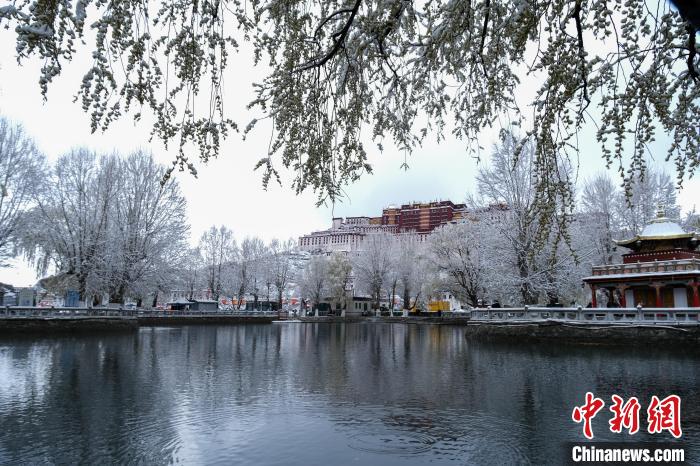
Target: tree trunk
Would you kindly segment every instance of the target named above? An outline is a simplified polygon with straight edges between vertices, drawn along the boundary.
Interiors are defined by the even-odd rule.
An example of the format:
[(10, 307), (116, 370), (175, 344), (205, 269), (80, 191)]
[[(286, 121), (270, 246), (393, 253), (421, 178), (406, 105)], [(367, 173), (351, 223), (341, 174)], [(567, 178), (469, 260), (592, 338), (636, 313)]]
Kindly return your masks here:
[(280, 289), (278, 292), (278, 320), (281, 316), (282, 304), (282, 292)]
[(245, 291), (244, 287), (242, 284), (240, 288), (239, 287), (238, 298), (238, 310), (242, 309), (241, 308), (242, 302), (242, 296), (244, 295)]
[(414, 305), (409, 309), (416, 310), (418, 301), (421, 295), (421, 292), (419, 291), (416, 296), (414, 301)]
[(86, 291), (86, 278), (84, 274), (79, 272), (78, 277), (78, 286), (79, 300), (84, 302), (87, 307), (87, 303), (88, 297)]
[(520, 288), (521, 294), (523, 300), (523, 304), (528, 305), (536, 304), (536, 300), (531, 286), (528, 281), (530, 276), (529, 269), (527, 262), (527, 257), (524, 256), (525, 252), (519, 252), (517, 262), (520, 277), (522, 281)]
[(115, 292), (110, 294), (109, 299), (110, 303), (115, 303), (124, 304), (125, 287), (122, 283), (115, 291)]

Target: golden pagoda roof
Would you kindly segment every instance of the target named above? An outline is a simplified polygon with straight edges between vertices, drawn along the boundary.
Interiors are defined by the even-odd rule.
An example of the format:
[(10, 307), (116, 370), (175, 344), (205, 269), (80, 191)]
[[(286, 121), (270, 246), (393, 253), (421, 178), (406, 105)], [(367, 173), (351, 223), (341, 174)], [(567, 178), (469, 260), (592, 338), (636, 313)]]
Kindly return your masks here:
[(640, 241), (653, 241), (683, 239), (690, 239), (695, 237), (697, 233), (685, 232), (681, 226), (666, 217), (664, 209), (660, 206), (657, 212), (657, 217), (650, 222), (642, 231), (640, 234), (636, 235), (632, 238), (624, 240), (613, 240), (617, 245), (624, 246), (630, 245)]

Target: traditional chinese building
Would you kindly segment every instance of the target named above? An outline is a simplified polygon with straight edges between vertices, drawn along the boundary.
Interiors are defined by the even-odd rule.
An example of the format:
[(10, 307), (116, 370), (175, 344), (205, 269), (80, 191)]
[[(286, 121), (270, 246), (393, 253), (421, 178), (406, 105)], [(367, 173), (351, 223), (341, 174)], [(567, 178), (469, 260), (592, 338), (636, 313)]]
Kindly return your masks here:
[(635, 307), (640, 304), (644, 307), (700, 307), (700, 253), (697, 249), (700, 242), (698, 234), (685, 232), (680, 226), (667, 218), (663, 209), (658, 209), (656, 218), (647, 225), (640, 234), (629, 239), (614, 242), (630, 251), (622, 255), (623, 264), (593, 266), (592, 275), (583, 280), (592, 290), (592, 306), (597, 307), (600, 296), (608, 296), (608, 305), (623, 307)]

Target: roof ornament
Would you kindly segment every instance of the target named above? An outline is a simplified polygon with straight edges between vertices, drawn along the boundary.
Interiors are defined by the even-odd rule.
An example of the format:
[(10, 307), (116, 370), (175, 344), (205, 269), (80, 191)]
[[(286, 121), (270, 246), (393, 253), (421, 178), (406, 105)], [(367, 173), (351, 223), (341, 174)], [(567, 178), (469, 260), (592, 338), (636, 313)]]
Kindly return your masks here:
[(658, 203), (656, 213), (656, 219), (653, 220), (654, 223), (657, 223), (666, 222), (670, 220), (666, 217), (665, 208), (663, 204), (664, 203)]

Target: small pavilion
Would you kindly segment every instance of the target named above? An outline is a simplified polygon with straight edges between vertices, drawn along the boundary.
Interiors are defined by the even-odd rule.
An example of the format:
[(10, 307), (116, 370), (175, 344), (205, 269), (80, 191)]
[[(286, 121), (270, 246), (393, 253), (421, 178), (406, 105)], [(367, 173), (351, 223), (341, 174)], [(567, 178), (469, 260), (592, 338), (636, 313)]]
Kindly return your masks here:
[(625, 248), (630, 251), (622, 255), (623, 264), (593, 266), (591, 276), (584, 278), (584, 282), (590, 287), (592, 296), (591, 303), (592, 307), (598, 307), (598, 298), (601, 294), (608, 295), (608, 307), (634, 307), (641, 305), (646, 308), (671, 308), (700, 307), (700, 252), (698, 248), (700, 241), (698, 234), (685, 232), (679, 225), (666, 217), (663, 209), (659, 208), (656, 218), (645, 227), (641, 233), (627, 240), (615, 241), (617, 245)]

